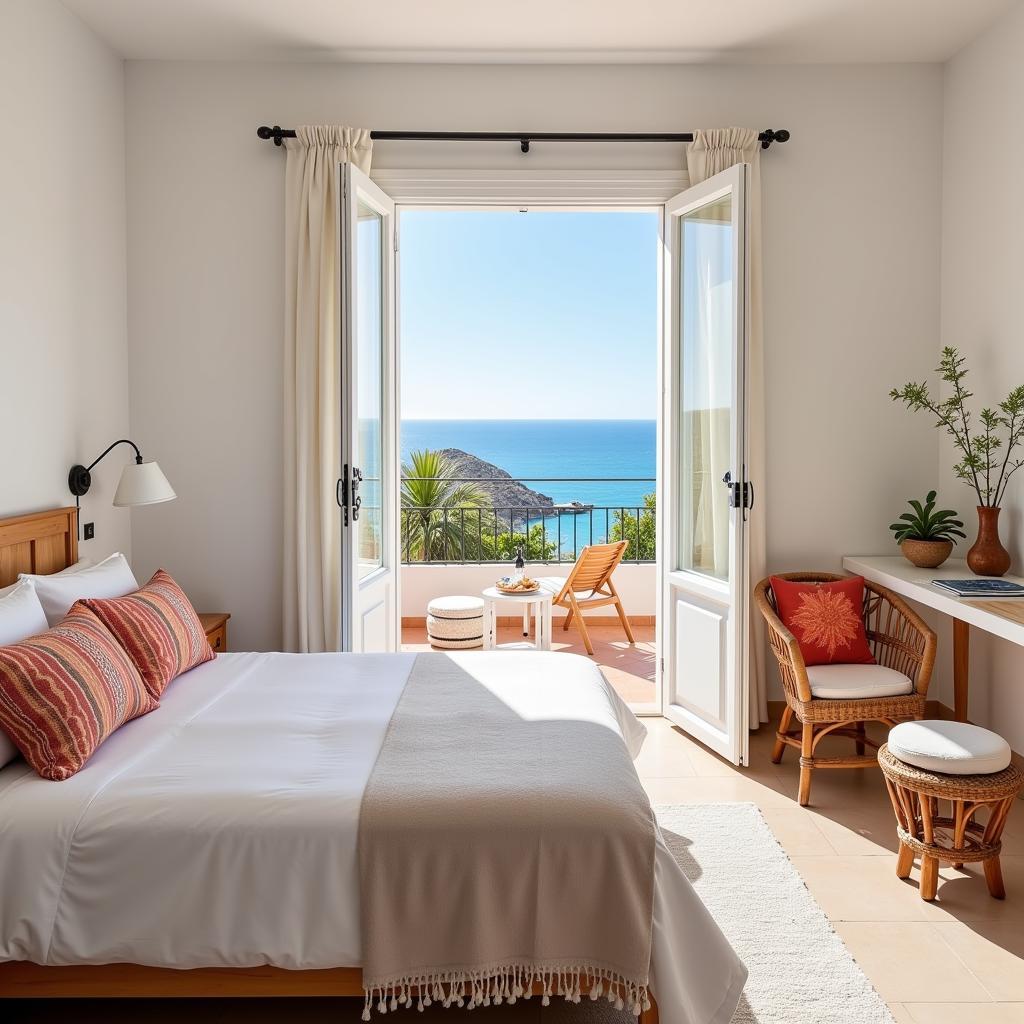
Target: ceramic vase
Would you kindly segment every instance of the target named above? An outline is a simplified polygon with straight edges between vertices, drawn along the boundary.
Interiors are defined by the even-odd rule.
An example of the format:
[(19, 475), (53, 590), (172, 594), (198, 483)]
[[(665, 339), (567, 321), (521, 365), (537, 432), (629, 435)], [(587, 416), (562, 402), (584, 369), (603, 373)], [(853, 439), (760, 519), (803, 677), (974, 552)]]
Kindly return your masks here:
[(1001, 543), (998, 528), (999, 507), (987, 506), (978, 506), (979, 529), (977, 539), (966, 555), (967, 564), (971, 571), (977, 575), (998, 577), (1003, 575), (1010, 569), (1011, 557)]

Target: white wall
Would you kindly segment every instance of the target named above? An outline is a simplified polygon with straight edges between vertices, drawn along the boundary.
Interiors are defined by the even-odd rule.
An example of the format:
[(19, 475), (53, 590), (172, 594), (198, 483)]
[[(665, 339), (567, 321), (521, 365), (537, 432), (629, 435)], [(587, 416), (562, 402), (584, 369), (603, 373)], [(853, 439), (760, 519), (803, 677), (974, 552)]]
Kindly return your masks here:
[[(140, 574), (164, 564), (179, 577), (199, 606), (232, 611), (233, 646), (271, 648), (280, 644), (283, 153), (254, 137), (257, 125), (339, 122), (378, 128), (589, 130), (645, 130), (737, 124), (791, 129), (794, 139), (764, 156), (765, 268), (769, 472), (759, 491), (767, 496), (770, 568), (837, 567), (842, 554), (889, 549), (887, 525), (905, 497), (934, 484), (935, 448), (929, 425), (909, 419), (886, 399), (886, 390), (932, 362), (938, 329), (941, 73), (937, 66), (751, 67), (545, 67), (128, 63), (129, 276), (133, 431), (143, 438), (178, 490), (178, 502), (133, 513), (134, 547)], [(527, 158), (511, 146), (437, 146), (378, 144), (374, 166), (563, 166), (657, 168), (683, 160), (681, 147), (537, 146)]]
[[(478, 595), (509, 568), (486, 565), (416, 565), (403, 567), (401, 577), (401, 613), (404, 618), (424, 618), (428, 602), (439, 596), (458, 594)], [(629, 616), (656, 616), (657, 588), (656, 567), (652, 564), (623, 564), (615, 571), (614, 582)], [(567, 577), (571, 564), (531, 565), (528, 570), (531, 576)], [(613, 607), (594, 609), (589, 615), (606, 617), (616, 615)], [(563, 609), (555, 608), (553, 617), (562, 618), (566, 614)]]
[[(942, 244), (942, 343), (960, 347), (969, 357), (974, 403), (994, 406), (1015, 385), (1024, 383), (1024, 323), (1020, 306), (1024, 274), (1024, 190), (1022, 184), (1024, 145), (1020, 113), (1024, 103), (1024, 7), (1018, 6), (946, 65), (944, 79), (943, 227)], [(1021, 648), (973, 630), (970, 711), (971, 720), (998, 729), (1018, 752), (1024, 749), (1024, 653)], [(1002, 541), (1013, 557), (1012, 572), (1024, 573), (1024, 469), (1010, 485), (1000, 523)], [(974, 493), (952, 476), (953, 450), (943, 438), (940, 459), (945, 497), (964, 512), (972, 542), (976, 522)]]
[[(0, 224), (0, 364), (3, 380), (0, 419), (3, 456), (0, 468), (0, 517), (74, 503), (67, 486), (67, 471), (74, 462), (89, 462), (113, 440), (129, 432), (126, 314), (126, 225), (123, 62), (55, 0), (0, 0), (0, 91), (4, 140), (0, 179), (3, 208)], [(120, 467), (104, 463), (83, 506), (83, 520), (96, 524), (96, 540), (82, 543), (81, 554), (97, 558), (115, 549), (130, 550), (130, 513), (110, 506)]]

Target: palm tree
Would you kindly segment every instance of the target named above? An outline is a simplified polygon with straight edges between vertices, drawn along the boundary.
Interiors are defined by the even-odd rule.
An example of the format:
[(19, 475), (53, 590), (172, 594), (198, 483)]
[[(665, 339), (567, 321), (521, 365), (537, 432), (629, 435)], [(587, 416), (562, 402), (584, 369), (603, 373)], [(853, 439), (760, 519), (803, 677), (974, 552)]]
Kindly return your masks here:
[[(441, 453), (430, 449), (410, 452), (410, 461), (402, 466), (401, 498), (403, 527), (403, 553), (409, 561), (442, 561), (452, 557), (461, 557), (464, 550), (468, 557), (479, 557), (474, 519), (480, 519), (491, 503), (487, 494), (474, 484), (457, 482), (455, 465)], [(466, 510), (473, 510), (467, 518)]]

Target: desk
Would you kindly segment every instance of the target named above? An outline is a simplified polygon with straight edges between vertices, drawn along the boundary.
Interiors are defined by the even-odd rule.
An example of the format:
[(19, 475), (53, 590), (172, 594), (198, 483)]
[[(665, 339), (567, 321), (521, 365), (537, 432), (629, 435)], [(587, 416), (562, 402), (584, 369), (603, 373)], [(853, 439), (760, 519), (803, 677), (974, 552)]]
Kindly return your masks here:
[[(903, 597), (951, 616), (953, 621), (954, 710), (957, 721), (966, 721), (968, 712), (970, 627), (974, 626), (1024, 647), (1024, 598), (1008, 599), (963, 599), (932, 585), (931, 581), (938, 578), (957, 579), (975, 578), (962, 559), (950, 559), (937, 569), (922, 569), (914, 566), (901, 556), (846, 556), (843, 560), (844, 569), (889, 589)], [(1024, 585), (1024, 578), (1006, 575), (1003, 579)]]

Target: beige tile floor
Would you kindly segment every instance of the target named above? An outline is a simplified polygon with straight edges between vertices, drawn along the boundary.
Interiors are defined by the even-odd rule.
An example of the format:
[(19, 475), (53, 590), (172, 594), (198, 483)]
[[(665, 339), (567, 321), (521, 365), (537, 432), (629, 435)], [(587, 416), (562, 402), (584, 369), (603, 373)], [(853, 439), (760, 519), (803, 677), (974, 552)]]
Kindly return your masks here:
[(907, 882), (896, 879), (894, 820), (880, 775), (875, 771), (821, 771), (814, 775), (811, 807), (801, 809), (795, 801), (799, 770), (792, 750), (778, 767), (770, 763), (772, 732), (767, 726), (751, 737), (751, 768), (736, 769), (685, 736), (664, 719), (645, 719), (651, 733), (637, 766), (652, 801), (670, 803), (751, 800), (759, 805), (774, 833), (843, 940), (901, 1024), (1024, 1024), (1024, 802), (1014, 810), (1004, 840), (1003, 868), (1009, 897), (1003, 902), (989, 898), (980, 868), (942, 869), (938, 898), (932, 905), (919, 900), (916, 870)]
[[(629, 644), (620, 625), (595, 625), (588, 627), (594, 650), (594, 659), (621, 696), (629, 703), (653, 703), (655, 696), (655, 627), (650, 625), (634, 625), (635, 647)], [(552, 650), (587, 655), (578, 631), (571, 627), (565, 632), (555, 618)], [(402, 631), (402, 645), (404, 650), (430, 650), (425, 628), (405, 626)], [(507, 625), (500, 625), (498, 643), (523, 642), (522, 629)]]
[[(900, 1024), (1024, 1024), (1024, 804), (1011, 816), (1005, 839), (1004, 872), (1009, 898), (1001, 902), (989, 898), (980, 870), (942, 870), (937, 902), (925, 904), (917, 896), (917, 870), (907, 882), (895, 878), (894, 823), (878, 772), (838, 771), (816, 773), (810, 808), (796, 805), (797, 766), (790, 750), (781, 766), (770, 764), (771, 732), (766, 727), (752, 736), (750, 769), (736, 769), (683, 735), (663, 718), (645, 719), (650, 734), (636, 766), (654, 803), (755, 801), (807, 885)], [(187, 1017), (191, 1024), (226, 1021), (357, 1023), (359, 1006), (355, 1001), (215, 1001), (130, 1003), (103, 1001), (90, 1003), (0, 1004), (0, 1021), (38, 1022), (65, 1020), (70, 1012), (80, 1022), (181, 1021)], [(547, 1024), (585, 1024), (593, 1019), (585, 1004), (570, 1011), (554, 1005), (542, 1014), (538, 1006), (524, 1003), (506, 1024), (543, 1024), (532, 1019), (544, 1015)], [(501, 1017), (489, 1010), (488, 1021)]]

